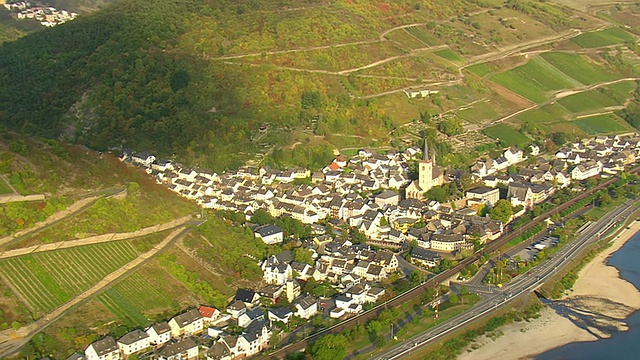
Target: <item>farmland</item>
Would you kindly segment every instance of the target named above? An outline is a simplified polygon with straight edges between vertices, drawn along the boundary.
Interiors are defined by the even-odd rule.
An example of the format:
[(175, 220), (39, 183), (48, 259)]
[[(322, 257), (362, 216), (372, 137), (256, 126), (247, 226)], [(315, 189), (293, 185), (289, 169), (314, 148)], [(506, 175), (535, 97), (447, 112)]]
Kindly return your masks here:
[(618, 27), (612, 27), (602, 30), (584, 33), (572, 39), (572, 42), (583, 48), (595, 48), (623, 44), (629, 41), (633, 41), (635, 37)]
[(483, 130), (483, 133), (490, 137), (495, 139), (499, 139), (500, 143), (505, 146), (521, 145), (526, 143), (530, 141), (530, 139), (506, 124), (498, 124)]
[(0, 195), (3, 194), (9, 194), (13, 193), (13, 190), (12, 190), (4, 179), (5, 178), (0, 177)]
[(53, 310), (80, 293), (86, 290), (110, 273), (118, 269), (138, 255), (135, 250), (127, 241), (120, 241), (41, 253), (2, 260), (0, 266), (6, 280), (26, 301), (36, 317)]
[(573, 113), (589, 112), (611, 106), (619, 105), (617, 102), (606, 95), (599, 89), (595, 89), (589, 91), (576, 94), (561, 99), (557, 102)]
[(603, 114), (580, 119), (573, 122), (578, 127), (589, 134), (600, 134), (613, 133), (627, 131), (634, 131), (625, 121), (613, 114)]
[(547, 52), (539, 55), (545, 60), (561, 72), (585, 85), (589, 85), (613, 80), (620, 77), (615, 74), (607, 72), (603, 66), (595, 64), (594, 61), (582, 56), (576, 54), (560, 52)]
[(521, 95), (535, 102), (540, 103), (548, 99), (550, 92), (579, 86), (580, 84), (562, 72), (540, 57), (536, 57), (525, 64), (505, 72), (495, 75), (490, 79)]

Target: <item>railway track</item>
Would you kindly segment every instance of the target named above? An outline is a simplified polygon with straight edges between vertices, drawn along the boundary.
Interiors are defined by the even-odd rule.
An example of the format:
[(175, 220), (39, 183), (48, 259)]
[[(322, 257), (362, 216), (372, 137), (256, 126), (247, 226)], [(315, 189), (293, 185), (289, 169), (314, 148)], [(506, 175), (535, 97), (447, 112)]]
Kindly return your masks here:
[[(375, 318), (385, 309), (399, 306), (423, 294), (429, 288), (433, 288), (437, 286), (442, 282), (450, 278), (469, 265), (477, 261), (485, 254), (490, 254), (503, 247), (509, 242), (521, 234), (529, 230), (548, 218), (565, 210), (578, 202), (607, 187), (613, 184), (620, 179), (615, 176), (587, 191), (581, 193), (572, 199), (549, 210), (540, 215), (514, 232), (505, 235), (487, 244), (485, 248), (462, 260), (455, 266), (435, 276), (424, 283), (409, 290), (365, 312), (326, 329), (324, 329), (296, 343), (288, 345), (265, 356), (262, 358), (269, 359), (284, 359), (288, 354), (305, 349), (308, 344), (312, 343), (322, 336), (329, 334), (336, 334), (359, 324), (363, 324)], [(633, 174), (640, 172), (640, 166), (629, 171)]]

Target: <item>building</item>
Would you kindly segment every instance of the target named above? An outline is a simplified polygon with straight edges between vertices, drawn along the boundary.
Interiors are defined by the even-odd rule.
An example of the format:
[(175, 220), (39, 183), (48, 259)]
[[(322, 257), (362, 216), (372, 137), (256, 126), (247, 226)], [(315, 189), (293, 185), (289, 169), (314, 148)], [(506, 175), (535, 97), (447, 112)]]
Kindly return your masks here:
[(120, 360), (121, 358), (120, 350), (114, 338), (109, 336), (97, 341), (90, 344), (84, 351), (86, 360)]
[(158, 352), (158, 360), (183, 360), (196, 359), (199, 354), (199, 347), (192, 339), (188, 338), (184, 338), (184, 339), (172, 342), (166, 345), (160, 350)]
[(176, 316), (169, 321), (169, 325), (171, 329), (171, 336), (175, 338), (185, 335), (189, 335), (196, 334), (203, 331), (204, 327), (204, 320), (197, 309), (192, 309), (187, 312)]
[(171, 339), (171, 328), (167, 322), (162, 322), (153, 325), (146, 330), (146, 332), (149, 336), (150, 345), (161, 345), (167, 342)]
[(296, 301), (294, 305), (295, 307), (295, 315), (301, 318), (309, 319), (318, 313), (318, 305), (316, 299), (310, 295), (306, 295)]
[(430, 268), (438, 266), (442, 260), (442, 256), (438, 253), (417, 247), (414, 247), (411, 252), (411, 259), (415, 262), (421, 263), (425, 266)]
[(591, 177), (599, 175), (602, 171), (603, 167), (600, 161), (589, 161), (582, 164), (576, 166), (571, 172), (571, 178), (575, 180), (584, 180)]
[(283, 240), (283, 232), (278, 226), (274, 225), (265, 225), (260, 227), (256, 228), (254, 232), (256, 237), (262, 239), (262, 241), (269, 245), (274, 244), (281, 243)]
[(150, 337), (147, 333), (137, 329), (126, 334), (119, 339), (117, 343), (119, 348), (124, 355), (128, 355), (144, 350), (150, 346)]
[(444, 184), (444, 178), (443, 174), (439, 168), (435, 163), (435, 154), (431, 154), (433, 158), (429, 159), (428, 149), (426, 139), (423, 154), (423, 158), (419, 162), (418, 179), (413, 181), (406, 189), (406, 197), (408, 198), (421, 200), (424, 198), (424, 194), (433, 187)]
[(470, 207), (477, 206), (483, 204), (490, 206), (493, 206), (499, 199), (499, 188), (481, 187), (467, 191), (466, 196), (468, 200), (468, 206)]

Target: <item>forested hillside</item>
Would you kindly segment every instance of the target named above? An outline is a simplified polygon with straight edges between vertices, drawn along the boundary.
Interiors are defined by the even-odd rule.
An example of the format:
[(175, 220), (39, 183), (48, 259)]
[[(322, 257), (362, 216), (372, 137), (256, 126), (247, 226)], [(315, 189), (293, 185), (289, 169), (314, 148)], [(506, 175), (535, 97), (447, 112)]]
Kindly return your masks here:
[[(210, 158), (209, 166), (220, 168), (237, 165), (242, 155), (235, 154), (241, 149), (248, 150), (248, 142), (256, 129), (263, 123), (297, 125), (328, 109), (336, 109), (324, 116), (361, 122), (366, 131), (369, 122), (383, 122), (382, 116), (365, 102), (356, 101), (332, 89), (340, 84), (339, 79), (287, 72), (262, 72), (249, 76), (246, 68), (209, 59), (215, 57), (377, 39), (381, 30), (395, 25), (451, 15), (479, 8), (474, 1), (399, 1), (388, 4), (381, 1), (239, 1), (161, 0), (157, 1), (125, 0), (103, 10), (58, 27), (31, 35), (0, 47), (0, 117), (7, 126), (34, 134), (67, 139), (99, 149), (122, 147), (156, 151), (164, 155), (177, 153), (193, 161)], [(319, 102), (302, 105), (301, 98), (305, 91), (318, 92)]]
[[(79, 143), (99, 150), (116, 149), (149, 150), (161, 156), (176, 156), (183, 162), (220, 171), (252, 160), (281, 167), (296, 165), (319, 167), (331, 158), (333, 149), (352, 149), (364, 146), (383, 148), (393, 139), (397, 147), (403, 133), (418, 134), (422, 131), (400, 127), (418, 118), (433, 129), (446, 127), (428, 121), (435, 114), (474, 107), (472, 116), (487, 122), (526, 106), (525, 102), (487, 84), (481, 77), (522, 63), (522, 59), (513, 53), (521, 46), (543, 46), (578, 35), (574, 28), (594, 29), (602, 25), (600, 21), (539, 0), (407, 0), (388, 2), (377, 0), (270, 0), (157, 0), (122, 0), (104, 9), (52, 29), (35, 33), (0, 46), (0, 120), (8, 127), (29, 133)], [(410, 89), (440, 90), (426, 99), (407, 99)], [(466, 71), (492, 60), (488, 73)]]

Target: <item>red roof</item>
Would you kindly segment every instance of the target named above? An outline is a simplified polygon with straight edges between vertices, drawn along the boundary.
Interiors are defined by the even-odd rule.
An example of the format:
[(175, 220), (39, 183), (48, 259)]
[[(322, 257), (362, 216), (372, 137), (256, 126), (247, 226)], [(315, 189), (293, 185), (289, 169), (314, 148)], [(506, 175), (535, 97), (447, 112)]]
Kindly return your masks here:
[(198, 310), (202, 317), (205, 318), (212, 318), (215, 313), (218, 310), (214, 308), (206, 306), (200, 306)]
[(340, 169), (340, 167), (337, 163), (333, 162), (328, 166), (331, 170), (335, 171)]

